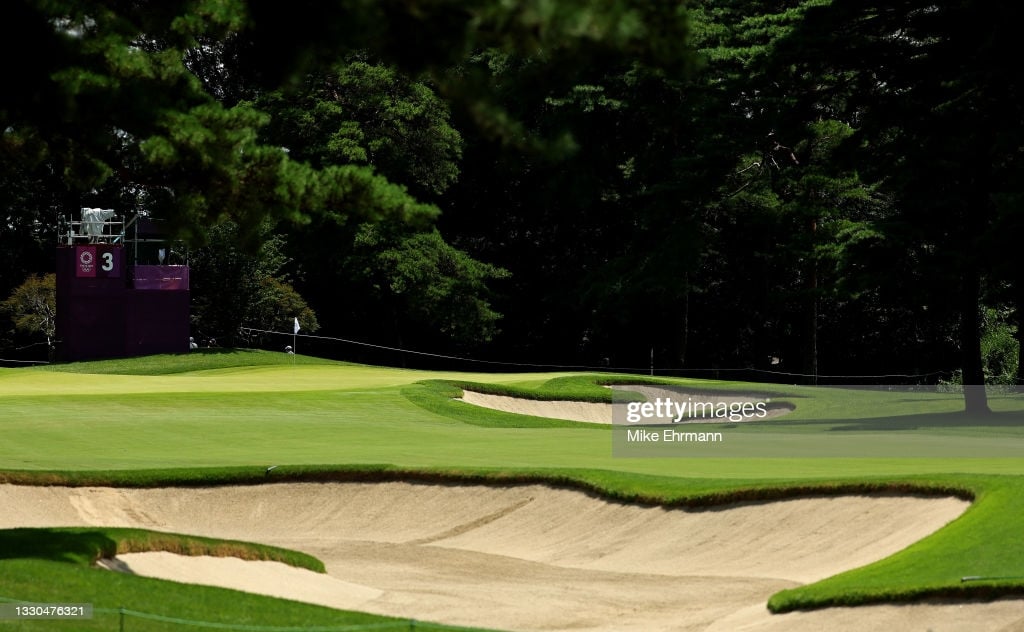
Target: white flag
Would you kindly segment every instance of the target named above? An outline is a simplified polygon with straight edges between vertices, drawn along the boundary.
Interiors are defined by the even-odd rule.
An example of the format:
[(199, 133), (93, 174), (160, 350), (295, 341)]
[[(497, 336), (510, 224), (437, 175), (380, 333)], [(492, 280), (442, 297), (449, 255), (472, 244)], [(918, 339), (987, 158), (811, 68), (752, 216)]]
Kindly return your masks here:
[(298, 320), (295, 316), (294, 323), (294, 327), (293, 334), (297, 334), (298, 333), (300, 329), (300, 325)]

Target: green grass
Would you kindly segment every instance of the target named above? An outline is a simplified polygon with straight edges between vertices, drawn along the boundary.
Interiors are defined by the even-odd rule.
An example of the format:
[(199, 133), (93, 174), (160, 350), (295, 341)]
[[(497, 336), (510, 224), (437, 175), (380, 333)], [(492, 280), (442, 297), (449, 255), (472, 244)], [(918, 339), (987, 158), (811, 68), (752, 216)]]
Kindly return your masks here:
[[(963, 481), (977, 493), (976, 501), (963, 516), (938, 532), (886, 559), (803, 587), (782, 591), (771, 598), (768, 605), (773, 612), (829, 606), (849, 606), (886, 602), (908, 602), (925, 598), (964, 599), (992, 598), (1005, 595), (1024, 595), (1024, 548), (1020, 542), (1020, 516), (1024, 515), (1024, 480), (1020, 477), (975, 477)], [(981, 578), (975, 581), (963, 582), (965, 577)]]
[[(85, 362), (63, 363), (31, 367), (31, 370), (73, 373), (137, 375), (165, 375), (206, 370), (238, 368), (262, 366), (279, 366), (284, 363), (280, 353), (257, 350), (206, 348), (183, 354), (165, 354), (142, 357)], [(343, 365), (347, 363), (300, 355), (291, 355), (286, 358), (289, 363), (296, 365)]]
[(303, 553), (266, 545), (136, 529), (135, 528), (53, 528), (47, 529), (27, 528), (0, 530), (0, 560), (28, 558), (70, 562), (87, 566), (104, 557), (108, 558), (124, 553), (161, 551), (194, 556), (234, 557), (246, 560), (276, 561), (321, 573), (326, 572), (323, 563), (314, 557)]
[[(544, 481), (634, 502), (697, 506), (741, 500), (767, 500), (797, 495), (878, 492), (950, 493), (977, 499), (966, 515), (929, 538), (886, 560), (772, 597), (773, 610), (912, 599), (928, 596), (983, 596), (1024, 593), (1024, 579), (960, 583), (963, 575), (1019, 576), (1024, 565), (1024, 543), (1012, 529), (1024, 509), (1023, 398), (1008, 396), (992, 401), (999, 414), (983, 419), (962, 416), (956, 395), (891, 393), (687, 380), (668, 380), (694, 389), (757, 390), (797, 405), (793, 413), (767, 422), (726, 426), (730, 451), (696, 454), (697, 458), (624, 458), (612, 456), (612, 428), (487, 411), (452, 399), (464, 388), (541, 399), (611, 400), (602, 384), (646, 380), (637, 377), (562, 373), (498, 374), (440, 373), (362, 366), (263, 352), (218, 352), (0, 371), (0, 481), (43, 484), (192, 485), (262, 482), (268, 466), (279, 465), (268, 477), (277, 480), (424, 480), (511, 483)], [(0, 595), (17, 596), (25, 584), (8, 581), (7, 565), (28, 563), (20, 558), (0, 561)], [(50, 560), (36, 569), (59, 587), (56, 568)], [(200, 605), (192, 614), (210, 614)]]

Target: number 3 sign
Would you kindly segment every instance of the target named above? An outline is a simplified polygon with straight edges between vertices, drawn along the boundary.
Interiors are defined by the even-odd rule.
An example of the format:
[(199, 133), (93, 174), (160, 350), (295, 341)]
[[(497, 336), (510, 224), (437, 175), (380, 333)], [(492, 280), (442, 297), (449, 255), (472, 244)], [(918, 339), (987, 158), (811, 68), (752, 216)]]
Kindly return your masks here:
[(120, 277), (120, 262), (121, 248), (102, 245), (76, 247), (76, 277)]

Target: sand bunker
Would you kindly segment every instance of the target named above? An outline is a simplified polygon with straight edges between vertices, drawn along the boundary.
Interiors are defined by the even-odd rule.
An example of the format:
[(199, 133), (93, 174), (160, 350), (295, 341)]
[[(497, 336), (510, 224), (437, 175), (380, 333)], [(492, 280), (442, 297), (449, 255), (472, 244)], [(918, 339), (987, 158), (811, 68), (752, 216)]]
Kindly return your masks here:
[(328, 484), (282, 484), (194, 489), (127, 489), (0, 486), (0, 506), (17, 508), (0, 514), (0, 528), (86, 525), (129, 526), (267, 543), (308, 552), (326, 562), (328, 576), (288, 568), (289, 574), (268, 562), (252, 573), (238, 569), (255, 563), (198, 558), (184, 560), (165, 554), (132, 554), (107, 563), (137, 573), (187, 581), (233, 582), (246, 574), (265, 586), (229, 584), (245, 590), (268, 592), (267, 584), (289, 585), (288, 598), (396, 616), (510, 630), (802, 630), (843, 629), (832, 621), (857, 621), (850, 629), (907, 629), (909, 621), (922, 630), (935, 621), (945, 630), (958, 612), (977, 629), (979, 620), (1004, 626), (1024, 622), (1020, 600), (966, 606), (858, 608), (853, 615), (836, 615), (846, 609), (770, 617), (763, 605), (773, 592), (881, 559), (936, 530), (959, 515), (968, 504), (953, 498), (879, 497), (811, 498), (694, 512), (609, 503), (578, 492), (537, 486), (497, 487), (450, 485), (332, 483)]
[[(580, 422), (613, 424), (613, 404), (564, 400), (536, 400), (481, 393), (464, 389), (461, 400), (474, 405), (504, 412)], [(766, 401), (762, 395), (750, 394), (696, 392), (688, 393), (677, 388), (672, 389), (649, 385), (631, 385), (626, 387), (629, 391), (641, 394), (651, 403), (660, 398), (682, 402), (689, 396), (698, 401), (714, 405), (721, 403), (748, 403), (755, 404)], [(755, 422), (789, 413), (794, 407), (774, 405), (766, 408), (765, 414), (740, 417), (712, 419), (698, 419), (682, 423), (732, 423)], [(672, 421), (672, 417), (664, 417), (663, 424)]]
[(267, 561), (248, 561), (230, 557), (186, 556), (163, 552), (125, 553), (113, 559), (102, 559), (96, 565), (109, 570), (193, 584), (221, 587), (342, 609), (356, 609), (363, 604), (382, 595), (382, 591), (344, 581), (327, 575), (277, 562)]
[(509, 413), (591, 423), (612, 424), (612, 404), (563, 400), (535, 400), (482, 393), (464, 390), (461, 400), (473, 405)]

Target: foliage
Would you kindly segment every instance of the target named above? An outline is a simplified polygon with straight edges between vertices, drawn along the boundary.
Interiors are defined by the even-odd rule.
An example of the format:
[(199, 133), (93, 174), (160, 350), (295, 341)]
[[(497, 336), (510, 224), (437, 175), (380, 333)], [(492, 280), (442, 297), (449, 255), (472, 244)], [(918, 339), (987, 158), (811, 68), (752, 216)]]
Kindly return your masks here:
[[(230, 219), (239, 224), (238, 238), (252, 247), (265, 220), (308, 221), (310, 216), (328, 212), (364, 220), (422, 221), (436, 215), (436, 208), (421, 203), (367, 166), (349, 165), (319, 169), (288, 157), (280, 146), (260, 143), (257, 136), (268, 117), (243, 102), (231, 102), (227, 95), (251, 93), (236, 84), (246, 81), (258, 90), (275, 88), (320, 67), (328, 67), (354, 51), (368, 50), (402, 66), (422, 69), (448, 65), (476, 47), (495, 46), (533, 51), (545, 49), (581, 54), (592, 51), (622, 51), (671, 61), (683, 15), (675, 4), (608, 0), (596, 6), (584, 2), (507, 4), (476, 1), (463, 6), (337, 5), (308, 1), (286, 7), (265, 0), (144, 2), (118, 5), (94, 0), (19, 0), (7, 9), (0, 54), (25, 61), (10, 75), (0, 106), (3, 146), (24, 162), (60, 174), (67, 188), (63, 209), (69, 211), (94, 190), (110, 206), (114, 201), (174, 222), (180, 236), (201, 244), (208, 228)], [(37, 54), (24, 55), (17, 42), (30, 41)]]
[[(417, 346), (440, 344), (472, 345), (492, 339), (500, 316), (490, 306), (488, 282), (503, 278), (504, 271), (476, 260), (445, 242), (437, 230), (405, 226), (399, 222), (366, 222), (350, 225), (342, 214), (331, 213), (295, 235), (288, 252), (303, 262), (308, 277), (301, 287), (335, 329), (358, 327), (361, 337)], [(425, 80), (413, 80), (392, 67), (369, 63), (359, 55), (322, 73), (311, 73), (300, 86), (262, 94), (255, 100), (259, 107), (273, 114), (273, 123), (262, 132), (267, 143), (287, 145), (290, 157), (322, 167), (337, 165), (369, 165), (426, 196), (443, 192), (457, 178), (462, 136), (451, 126), (449, 109)], [(339, 293), (351, 300), (338, 301)]]
[(982, 322), (981, 347), (986, 384), (993, 384), (1012, 385), (1017, 384), (1017, 377), (1019, 373), (1018, 363), (1020, 356), (1019, 347), (1020, 343), (1015, 333), (1015, 328), (1007, 323), (1005, 317), (996, 310), (991, 308), (986, 308), (983, 315)]
[(444, 191), (458, 177), (458, 161), (461, 156), (461, 136), (450, 124), (448, 107), (425, 82), (410, 79), (392, 67), (355, 58), (326, 72), (309, 75), (302, 86), (261, 94), (255, 101), (258, 108), (272, 114), (271, 123), (261, 132), (266, 141), (286, 146), (292, 159), (319, 166), (349, 164), (370, 165), (393, 182), (400, 182), (423, 194), (435, 194)]
[(240, 330), (243, 326), (262, 330), (291, 332), (294, 318), (298, 317), (304, 331), (311, 333), (320, 329), (316, 314), (292, 286), (283, 271), (288, 259), (282, 253), (284, 239), (280, 236), (260, 237), (261, 246), (252, 254), (237, 247), (238, 227), (229, 221), (210, 230), (210, 243), (190, 254), (190, 264), (193, 270), (192, 296), (193, 300), (192, 313), (193, 329), (204, 339), (214, 338), (222, 345), (232, 346), (241, 341)]
[(247, 317), (243, 322), (243, 326), (271, 331), (286, 332), (293, 329), (294, 319), (298, 320), (303, 331), (315, 332), (320, 329), (315, 313), (297, 291), (286, 281), (273, 277), (265, 277), (260, 280), (259, 287)]
[(15, 330), (33, 337), (39, 335), (45, 337), (48, 349), (52, 349), (56, 325), (56, 283), (54, 274), (30, 276), (12, 292), (10, 296), (0, 304), (0, 310), (9, 314)]
[(445, 242), (437, 230), (417, 233), (389, 232), (376, 225), (363, 224), (356, 233), (352, 253), (345, 265), (359, 289), (353, 297), (361, 300), (368, 295), (373, 304), (384, 305), (387, 311), (381, 315), (394, 321), (399, 337), (410, 328), (433, 330), (442, 339), (469, 343), (490, 340), (496, 332), (500, 315), (492, 309), (487, 299), (488, 282), (505, 278), (509, 274), (501, 268), (477, 261)]
[(21, 146), (8, 134), (0, 134), (0, 267), (4, 272), (0, 279), (0, 296), (6, 296), (28, 276), (52, 269), (52, 247), (56, 240), (57, 225), (53, 211), (59, 204), (63, 186), (59, 179), (45, 169), (33, 168), (34, 160), (23, 160), (23, 153), (35, 150)]
[[(981, 353), (986, 385), (1018, 385), (1017, 377), (1019, 371), (1018, 364), (1020, 356), (1019, 342), (1013, 327), (1006, 322), (1007, 314), (1003, 311), (992, 308), (985, 308), (982, 316), (981, 345)], [(948, 383), (961, 386), (964, 382), (962, 372), (956, 371)]]

